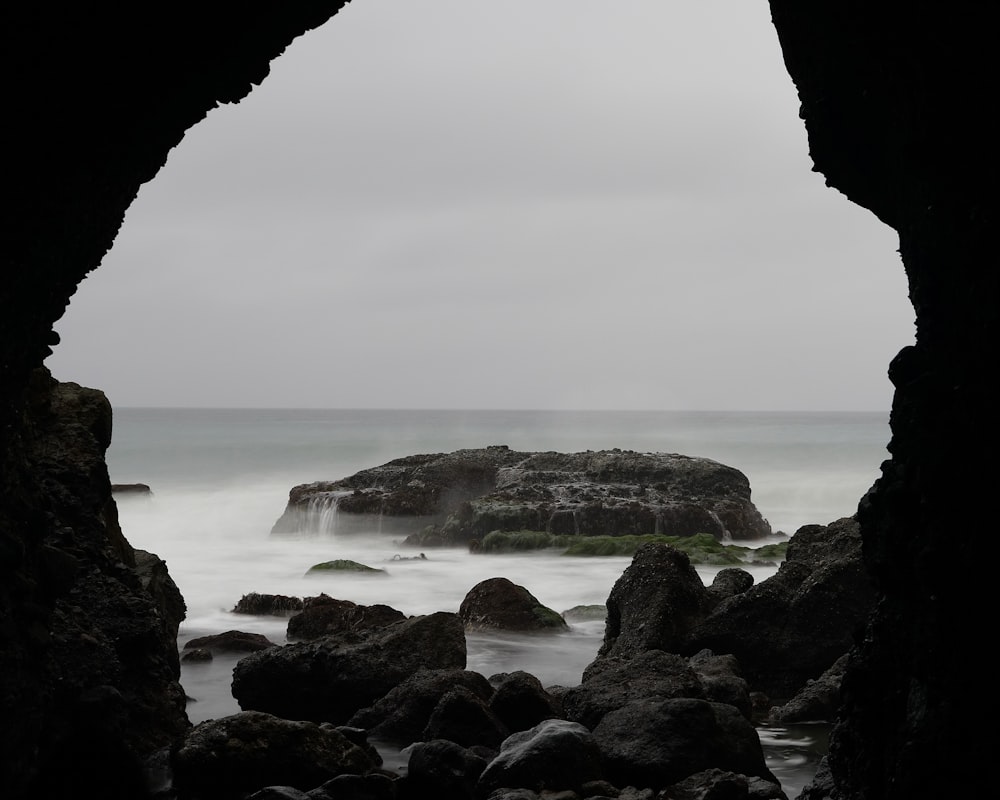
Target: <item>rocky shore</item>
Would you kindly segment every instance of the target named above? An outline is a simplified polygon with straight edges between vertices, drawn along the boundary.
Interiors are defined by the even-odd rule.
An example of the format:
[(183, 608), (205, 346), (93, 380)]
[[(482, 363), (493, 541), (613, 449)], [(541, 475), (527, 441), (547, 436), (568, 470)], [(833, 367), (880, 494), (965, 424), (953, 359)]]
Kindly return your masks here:
[(619, 449), (578, 453), (518, 452), (502, 445), (401, 458), (336, 481), (309, 483), (292, 488), (286, 509), (273, 528), (274, 534), (321, 530), (345, 533), (367, 530), (390, 530), (411, 535), (408, 542), (416, 546), (469, 545), (496, 531), (532, 531), (587, 536), (664, 535), (687, 536), (708, 533), (718, 540), (754, 541), (772, 534), (770, 526), (752, 503), (749, 481), (739, 470), (708, 459), (665, 453), (641, 453)]
[[(823, 526), (807, 526), (796, 533), (778, 573), (758, 585), (741, 569), (725, 569), (706, 587), (685, 554), (667, 545), (651, 544), (640, 549), (609, 595), (604, 644), (575, 687), (545, 686), (527, 672), (482, 675), (466, 668), (465, 631), (535, 631), (541, 637), (568, 627), (562, 615), (541, 605), (528, 589), (500, 576), (470, 589), (458, 612), (408, 617), (386, 606), (365, 606), (325, 596), (306, 598), (250, 594), (232, 609), (239, 614), (286, 617), (289, 645), (277, 645), (233, 631), (188, 643), (191, 651), (246, 651), (234, 670), (233, 693), (243, 710), (235, 715), (198, 724), (174, 746), (168, 768), (177, 798), (302, 798), (352, 800), (446, 797), (458, 800), (538, 800), (556, 792), (560, 798), (784, 798), (783, 790), (765, 764), (755, 722), (832, 721), (837, 711), (839, 682), (852, 634), (870, 610), (874, 595), (862, 575), (859, 531), (853, 518)], [(379, 753), (403, 751), (403, 768), (386, 768)]]

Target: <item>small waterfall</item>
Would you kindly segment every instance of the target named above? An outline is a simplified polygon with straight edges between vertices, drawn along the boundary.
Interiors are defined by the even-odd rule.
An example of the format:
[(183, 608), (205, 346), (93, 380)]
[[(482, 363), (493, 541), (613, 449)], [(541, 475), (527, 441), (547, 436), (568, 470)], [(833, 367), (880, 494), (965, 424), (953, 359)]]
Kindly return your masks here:
[(576, 536), (580, 536), (580, 530), (578, 512), (577, 508), (572, 510), (572, 515), (574, 527), (574, 533)]
[(710, 516), (722, 532), (721, 542), (725, 544), (730, 544), (734, 541), (730, 531), (726, 527), (720, 518), (714, 511), (708, 510)]
[(348, 494), (348, 492), (327, 492), (311, 497), (308, 502), (302, 523), (303, 532), (327, 535), (336, 535), (338, 518), (338, 508), (340, 499)]
[(656, 511), (654, 518), (654, 535), (663, 535), (663, 516), (662, 511)]

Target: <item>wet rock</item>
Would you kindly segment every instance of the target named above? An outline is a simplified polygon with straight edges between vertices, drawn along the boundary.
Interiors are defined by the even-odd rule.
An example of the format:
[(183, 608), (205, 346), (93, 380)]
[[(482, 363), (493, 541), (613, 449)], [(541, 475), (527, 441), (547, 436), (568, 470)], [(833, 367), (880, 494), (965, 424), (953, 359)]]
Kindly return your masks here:
[(646, 544), (637, 551), (632, 562), (615, 584), (607, 601), (608, 612), (604, 639), (598, 657), (628, 656), (655, 649), (670, 652), (680, 652), (689, 633), (705, 616), (712, 604), (710, 596), (688, 556), (665, 544)]
[(632, 655), (655, 649), (692, 656), (703, 650), (735, 656), (749, 690), (763, 693), (780, 703), (788, 700), (810, 680), (814, 680), (851, 647), (855, 632), (873, 608), (874, 592), (861, 560), (861, 543), (856, 520), (848, 517), (825, 526), (813, 525), (800, 528), (788, 545), (787, 558), (776, 574), (761, 583), (743, 588), (747, 582), (738, 571), (727, 575), (716, 590), (706, 589), (685, 555), (667, 545), (651, 544), (642, 546), (610, 593), (604, 641), (597, 658)]
[(733, 706), (696, 699), (680, 698), (676, 699), (633, 701), (606, 714), (594, 729), (593, 736), (600, 749), (608, 780), (616, 784), (663, 788), (706, 769), (716, 768), (777, 782), (766, 766), (759, 738), (753, 725)]
[(219, 653), (255, 652), (277, 646), (264, 635), (235, 630), (231, 630), (218, 634), (209, 635), (192, 639), (184, 645), (184, 650), (203, 649)]
[(540, 603), (525, 587), (517, 585), (505, 578), (499, 577), (482, 581), (469, 591), (460, 605), (459, 615), (469, 630), (493, 629), (519, 631), (568, 630), (568, 626), (560, 614)]
[(288, 786), (305, 792), (338, 775), (364, 773), (380, 765), (366, 751), (351, 742), (332, 726), (300, 721), (290, 721), (259, 712), (244, 712), (197, 725), (185, 736), (174, 754), (175, 781), (181, 797), (211, 797), (218, 800), (238, 799), (250, 792), (270, 786)]
[(492, 749), (498, 748), (510, 732), (506, 726), (491, 709), (486, 701), (466, 688), (459, 686), (448, 691), (440, 700), (435, 707), (423, 733), (423, 739), (446, 739), (466, 747), (480, 746)]
[(673, 454), (611, 450), (568, 454), (517, 452), (501, 446), (401, 458), (335, 482), (319, 482), (293, 487), (285, 512), (272, 529), (277, 533), (303, 531), (335, 512), (338, 520), (353, 517), (388, 520), (400, 531), (416, 532), (430, 525), (415, 541), (467, 545), (493, 531), (545, 531), (558, 534), (599, 535), (637, 535), (658, 533), (682, 536), (707, 533), (716, 538), (757, 539), (770, 534), (770, 527), (750, 501), (750, 484), (740, 471), (710, 460)]
[(607, 609), (605, 605), (601, 604), (594, 604), (590, 605), (585, 605), (575, 606), (562, 612), (563, 618), (569, 623), (591, 621), (605, 621), (607, 614)]
[(498, 754), (483, 773), (476, 788), (476, 796), (481, 798), (502, 787), (531, 789), (536, 791), (570, 789), (576, 791), (586, 782), (604, 778), (601, 766), (601, 753), (593, 736), (583, 725), (565, 720), (547, 720), (529, 730), (513, 734), (504, 741)]
[(361, 637), (353, 636), (348, 640), (334, 636), (268, 649), (243, 658), (234, 669), (233, 694), (243, 709), (264, 711), (287, 718), (344, 723), (360, 709), (371, 705), (390, 690), (421, 669), (464, 669), (466, 662), (464, 627), (458, 615), (445, 612), (410, 618), (394, 625), (369, 631)]
[(492, 710), (511, 732), (527, 730), (547, 719), (563, 717), (562, 702), (546, 691), (536, 677), (524, 671), (515, 672), (491, 676), (490, 683), (495, 687), (495, 691), (489, 703)]
[(437, 800), (469, 800), (480, 776), (487, 765), (487, 761), (481, 756), (446, 739), (415, 743), (409, 750), (407, 773), (401, 793), (403, 800), (421, 800), (428, 797)]
[(861, 539), (857, 522), (850, 517), (825, 525), (809, 525), (798, 530), (789, 542), (786, 560), (774, 576), (722, 602), (688, 631), (678, 651), (689, 654), (705, 648), (717, 653), (731, 653), (737, 657), (744, 676), (752, 689), (762, 691), (780, 703), (792, 697), (810, 680), (817, 678), (853, 646), (855, 632), (874, 608), (875, 592), (862, 562)]
[(566, 717), (593, 729), (610, 712), (636, 700), (683, 698), (705, 698), (704, 689), (700, 679), (684, 657), (657, 650), (642, 652), (631, 659), (610, 657), (596, 660), (585, 670), (581, 685), (566, 690), (561, 699)]
[(718, 769), (710, 769), (692, 775), (670, 787), (668, 791), (671, 800), (788, 800), (779, 785), (765, 780)]
[(304, 601), (300, 598), (281, 595), (269, 594), (248, 593), (241, 598), (234, 607), (231, 613), (264, 616), (287, 616), (302, 610)]
[(213, 653), (208, 648), (192, 648), (184, 651), (181, 656), (182, 663), (204, 663), (211, 662), (214, 658)]
[(362, 563), (347, 559), (336, 559), (312, 565), (307, 571), (306, 575), (314, 575), (330, 572), (349, 573), (362, 575), (383, 576), (389, 575), (384, 569), (371, 567)]
[(323, 594), (315, 597), (304, 600), (302, 611), (289, 618), (286, 633), (289, 640), (309, 640), (329, 635), (361, 633), (390, 625), (405, 620), (406, 616), (401, 612), (387, 605), (378, 604), (371, 606), (359, 605), (347, 600), (338, 600)]
[(348, 724), (366, 729), (372, 738), (399, 745), (407, 745), (421, 738), (437, 705), (448, 692), (460, 687), (466, 689), (482, 701), (489, 701), (494, 692), (493, 688), (480, 673), (456, 669), (439, 670), (435, 669), (423, 669), (410, 676), (368, 707), (360, 710), (351, 717)]
[(820, 721), (831, 722), (836, 719), (840, 706), (841, 685), (849, 662), (849, 654), (845, 654), (818, 678), (810, 681), (787, 703), (779, 707), (771, 708), (768, 716), (771, 723), (776, 725)]

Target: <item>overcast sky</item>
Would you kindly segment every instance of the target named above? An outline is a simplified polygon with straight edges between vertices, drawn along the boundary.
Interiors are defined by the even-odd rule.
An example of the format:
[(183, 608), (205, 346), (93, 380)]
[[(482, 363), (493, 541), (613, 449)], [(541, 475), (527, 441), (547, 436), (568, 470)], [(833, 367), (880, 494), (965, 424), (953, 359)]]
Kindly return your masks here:
[(188, 134), (157, 178), (143, 188), (106, 263), (82, 284), (58, 330), (64, 339), (47, 363), (57, 377), (105, 389), (114, 405), (308, 407), (691, 409), (889, 409), (887, 363), (914, 335), (895, 233), (812, 174), (804, 128), (764, 0), (355, 0), (324, 27), (300, 38), (272, 66), (272, 75), (241, 104), (219, 108)]

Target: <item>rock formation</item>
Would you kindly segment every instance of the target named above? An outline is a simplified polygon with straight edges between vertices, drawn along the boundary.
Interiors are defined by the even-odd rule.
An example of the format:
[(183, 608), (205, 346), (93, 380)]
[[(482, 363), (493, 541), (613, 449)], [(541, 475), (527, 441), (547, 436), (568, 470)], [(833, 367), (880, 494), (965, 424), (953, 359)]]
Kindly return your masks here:
[[(825, 784), (840, 797), (986, 796), (991, 737), (966, 735), (981, 728), (981, 691), (956, 653), (981, 639), (981, 610), (993, 609), (988, 560), (981, 557), (996, 470), (986, 459), (998, 449), (991, 379), (998, 320), (993, 247), (997, 221), (997, 130), (988, 107), (995, 75), (993, 8), (988, 4), (770, 0), (786, 65), (798, 90), (815, 168), (837, 189), (897, 230), (917, 325), (916, 343), (894, 358), (891, 458), (859, 510), (865, 561), (879, 593), (878, 609), (861, 637), (845, 678), (844, 717), (833, 738)], [(108, 553), (129, 554), (114, 528), (102, 477), (91, 469), (57, 478), (38, 457), (46, 426), (32, 378), (57, 338), (52, 329), (81, 279), (101, 262), (141, 184), (153, 177), (184, 133), (218, 103), (237, 101), (268, 74), (268, 64), (301, 32), (323, 23), (344, 4), (336, 0), (280, 3), (175, 4), (155, 8), (156, 24), (115, 4), (12, 3), (2, 11), (0, 63), (9, 80), (5, 88), (6, 190), (13, 202), (2, 222), (3, 280), (0, 284), (0, 699), (5, 710), (0, 726), (6, 797), (71, 796), (82, 783), (106, 797), (136, 796), (121, 753), (152, 747), (178, 720), (168, 706), (144, 705), (147, 724), (106, 728), (93, 740), (108, 746), (83, 755), (52, 740), (72, 728), (90, 702), (121, 720), (115, 691), (76, 689), (66, 703), (56, 680), (63, 645), (88, 641), (59, 638), (82, 604), (67, 604), (77, 575), (133, 587), (130, 563)], [(157, 668), (116, 673), (132, 682), (120, 695), (169, 688), (171, 668), (151, 627), (143, 637), (141, 624), (131, 630), (140, 649), (123, 655), (92, 634), (94, 666), (106, 670), (124, 655), (152, 654)], [(135, 590), (138, 607), (154, 603)]]
[(275, 524), (273, 533), (298, 532), (336, 524), (338, 530), (392, 530), (415, 531), (427, 525), (432, 527), (417, 540), (422, 543), (462, 544), (477, 541), (492, 531), (534, 531), (585, 536), (661, 534), (685, 537), (705, 532), (719, 539), (753, 540), (769, 535), (772, 530), (752, 503), (749, 481), (739, 470), (708, 459), (672, 454), (615, 450), (575, 453), (533, 453), (513, 451), (503, 445), (445, 453), (407, 456), (337, 481), (298, 485), (291, 490), (286, 510)]
[(736, 580), (737, 570), (726, 570), (722, 583), (740, 590), (731, 592), (705, 587), (685, 553), (662, 544), (644, 544), (613, 588), (607, 602), (607, 625), (597, 664), (603, 659), (630, 659), (652, 650), (691, 656), (703, 650), (735, 656), (752, 692), (762, 692), (776, 702), (785, 702), (825, 671), (851, 648), (855, 635), (875, 605), (875, 594), (862, 565), (858, 524), (847, 517), (825, 526), (804, 526), (791, 538), (786, 559), (775, 575), (754, 586)]
[(893, 359), (888, 374), (895, 388), (891, 420), (892, 437), (880, 479), (858, 507), (866, 562), (881, 598), (845, 677), (845, 719), (832, 738), (830, 764), (835, 786), (845, 797), (897, 798), (945, 794), (971, 796), (987, 792), (986, 770), (971, 768), (958, 775), (944, 764), (985, 764), (994, 747), (990, 737), (967, 737), (981, 722), (981, 705), (955, 653), (979, 635), (979, 615), (969, 610), (992, 608), (987, 560), (978, 556), (989, 513), (971, 498), (992, 496), (996, 469), (983, 459), (998, 450), (990, 364), (997, 344), (998, 307), (994, 248), (997, 226), (997, 123), (979, 111), (997, 76), (990, 12), (970, 4), (946, 10), (931, 4), (771, 0), (772, 13), (787, 67), (798, 91), (813, 163), (830, 184), (896, 230), (916, 317), (916, 340)]
[[(120, 530), (104, 457), (111, 438), (112, 416), (110, 404), (101, 392), (53, 380), (45, 370), (37, 370), (29, 385), (20, 447), (33, 482), (28, 490), (45, 499), (41, 505), (21, 508), (24, 515), (13, 530), (0, 518), (0, 549), (4, 579), (0, 581), (0, 597), (8, 604), (0, 618), (0, 690), (5, 711), (0, 746), (6, 773), (31, 786), (35, 796), (62, 796), (65, 781), (103, 786), (110, 796), (133, 796), (144, 790), (143, 763), (155, 750), (166, 747), (188, 727), (176, 643), (177, 629), (185, 614), (185, 605), (163, 562), (154, 555), (132, 549)], [(37, 560), (35, 572), (24, 569), (29, 559)], [(32, 494), (25, 492), (18, 499), (23, 503)]]

